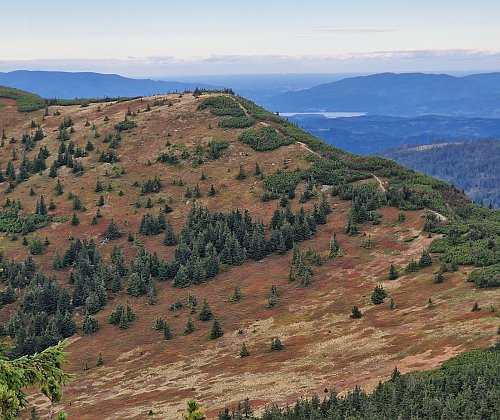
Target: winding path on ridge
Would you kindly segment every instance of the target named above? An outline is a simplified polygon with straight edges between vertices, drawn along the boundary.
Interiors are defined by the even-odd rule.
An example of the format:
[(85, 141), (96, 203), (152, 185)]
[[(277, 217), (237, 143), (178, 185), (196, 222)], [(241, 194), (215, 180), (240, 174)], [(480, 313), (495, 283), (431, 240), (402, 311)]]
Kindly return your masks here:
[(381, 191), (385, 193), (386, 192), (386, 188), (384, 187), (383, 183), (380, 178), (375, 175), (376, 174), (371, 174), (379, 184)]
[(320, 158), (323, 157), (317, 152), (316, 152), (310, 148), (304, 143), (299, 141), (296, 141), (296, 143), (300, 145), (303, 148), (309, 152), (315, 155)]

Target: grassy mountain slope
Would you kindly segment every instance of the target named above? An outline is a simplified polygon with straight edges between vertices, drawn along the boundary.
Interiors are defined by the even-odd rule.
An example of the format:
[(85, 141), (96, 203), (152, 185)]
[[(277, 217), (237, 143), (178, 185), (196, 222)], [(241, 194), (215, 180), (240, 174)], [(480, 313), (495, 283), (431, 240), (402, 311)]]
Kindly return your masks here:
[(3, 98), (15, 100), (19, 111), (24, 112), (29, 112), (37, 110), (45, 106), (45, 100), (41, 97), (35, 94), (17, 89), (4, 86), (0, 86), (0, 98)]
[[(212, 419), (222, 407), (249, 397), (256, 408), (271, 401), (284, 403), (334, 387), (341, 392), (358, 384), (370, 389), (397, 367), (402, 371), (432, 368), (464, 350), (493, 343), (499, 323), (494, 310), (500, 298), (500, 290), (493, 285), (498, 272), (499, 212), (473, 206), (463, 194), (448, 185), (383, 159), (357, 156), (334, 148), (241, 97), (216, 94), (184, 94), (78, 106), (54, 106), (26, 115), (18, 112), (12, 100), (1, 100), (0, 126), (6, 133), (0, 152), (0, 165), (4, 178), (0, 202), (11, 204), (0, 212), (0, 228), (4, 231), (3, 288), (0, 322), (17, 350), (32, 350), (63, 334), (69, 335), (70, 370), (78, 375), (66, 390), (62, 403), (73, 418), (145, 418), (178, 418), (187, 398), (200, 399)], [(248, 250), (240, 262), (221, 264), (220, 272), (211, 280), (195, 275), (211, 256), (206, 236), (213, 225), (222, 227), (213, 243), (241, 242)], [(165, 234), (145, 235), (143, 217), (149, 213), (156, 218), (161, 213), (172, 225), (180, 246), (164, 246)], [(198, 320), (204, 298), (225, 332), (219, 339), (209, 339), (213, 323)], [(130, 323), (122, 317), (118, 326), (109, 323), (112, 312), (120, 305), (130, 305), (137, 318)], [(109, 261), (115, 245), (122, 247), (126, 272), (117, 277), (119, 263)], [(404, 268), (430, 246), (432, 260), (406, 272)], [(86, 313), (93, 314), (101, 329), (92, 335), (82, 332)], [(375, 286), (382, 284), (388, 295), (382, 304), (374, 305), (370, 297)], [(173, 339), (154, 329), (156, 317), (167, 321)], [(248, 211), (252, 221), (221, 215), (237, 208)], [(56, 207), (33, 216), (42, 195), (47, 206), (52, 199)], [(306, 254), (309, 247), (320, 255), (323, 264), (316, 266)], [(282, 351), (270, 351), (271, 339), (278, 338), (286, 345)], [(487, 265), (487, 271), (476, 270), (477, 288), (467, 279), (473, 269)], [(56, 285), (35, 275), (38, 269), (57, 278)], [(387, 280), (391, 263), (400, 271), (398, 280)], [(191, 272), (181, 276), (175, 262), (182, 259)], [(62, 316), (69, 312), (77, 327), (75, 335)], [(364, 315), (359, 319), (350, 319), (352, 306), (357, 306)], [(330, 259), (332, 234), (341, 247)], [(285, 241), (289, 236), (299, 244), (300, 256)], [(109, 228), (112, 221), (124, 235), (116, 239)], [(193, 204), (207, 208), (212, 217), (193, 211)], [(195, 332), (183, 334), (190, 315)], [(444, 283), (433, 284), (438, 271), (444, 271)], [(46, 147), (51, 156), (41, 159), (39, 147)], [(84, 250), (77, 239), (94, 240)], [(251, 355), (239, 357), (244, 342)], [(8, 174), (9, 161), (15, 167), (12, 179)], [(319, 214), (326, 202), (332, 211)], [(190, 295), (199, 303), (190, 310)], [(482, 310), (470, 312), (476, 300)], [(30, 250), (36, 268), (26, 259)], [(63, 193), (55, 193), (59, 179)], [(222, 251), (215, 256), (221, 260), (227, 257)], [(9, 286), (15, 298), (7, 300)], [(278, 294), (269, 296), (274, 285)], [(83, 293), (84, 304), (76, 304)], [(11, 260), (25, 263), (17, 267)], [(189, 233), (200, 231), (195, 239)], [(293, 253), (297, 264), (291, 267)]]

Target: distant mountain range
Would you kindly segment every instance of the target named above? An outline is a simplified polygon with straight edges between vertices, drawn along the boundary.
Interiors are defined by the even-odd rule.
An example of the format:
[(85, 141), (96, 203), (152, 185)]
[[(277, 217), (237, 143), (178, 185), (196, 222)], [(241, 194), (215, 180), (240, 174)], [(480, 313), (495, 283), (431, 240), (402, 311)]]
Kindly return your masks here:
[(114, 74), (104, 74), (89, 72), (82, 72), (32, 71), (19, 70), (0, 74), (0, 85), (7, 86), (35, 93), (45, 98), (58, 98), (63, 99), (107, 97), (129, 96), (144, 96), (178, 91), (181, 92), (187, 89), (191, 90), (196, 87), (213, 88), (213, 86), (186, 82), (166, 81), (160, 81), (148, 79), (136, 79), (128, 78)]
[(282, 93), (265, 100), (262, 104), (270, 110), (284, 112), (294, 111), (298, 112), (317, 111), (364, 112), (368, 114), (399, 116), (413, 116), (433, 114), (456, 116), (500, 117), (500, 73), (477, 74), (460, 77), (442, 74), (404, 73), (405, 74), (384, 73), (367, 76), (352, 77), (306, 89)]
[(343, 118), (329, 118), (319, 115), (296, 115), (288, 118), (289, 120), (334, 146), (351, 152), (365, 154), (372, 154), (385, 149), (397, 147), (406, 144), (423, 144), (436, 141), (445, 142), (460, 140), (472, 140), (488, 138), (500, 138), (500, 119), (488, 118), (438, 116), (434, 115), (414, 117), (366, 116)]
[(0, 74), (0, 84), (32, 92), (46, 98), (71, 99), (85, 97), (143, 96), (160, 93), (191, 90), (197, 87), (208, 88), (233, 87), (237, 93), (248, 95), (270, 110), (284, 112), (316, 112), (320, 111), (363, 112), (371, 115), (414, 116), (434, 114), (451, 116), (500, 117), (500, 73), (477, 74), (460, 77), (442, 74), (406, 73), (400, 74), (386, 73), (337, 79), (346, 75), (239, 75), (200, 77), (194, 80), (184, 76), (181, 81), (171, 81), (129, 78), (113, 74), (104, 74), (88, 72), (31, 71), (20, 70)]
[(477, 203), (483, 202), (484, 205), (492, 205), (496, 208), (500, 207), (500, 140), (480, 140), (473, 142), (441, 143), (417, 146), (408, 146), (382, 151), (377, 155), (395, 160), (402, 165), (453, 184), (458, 188), (463, 190), (471, 199)]

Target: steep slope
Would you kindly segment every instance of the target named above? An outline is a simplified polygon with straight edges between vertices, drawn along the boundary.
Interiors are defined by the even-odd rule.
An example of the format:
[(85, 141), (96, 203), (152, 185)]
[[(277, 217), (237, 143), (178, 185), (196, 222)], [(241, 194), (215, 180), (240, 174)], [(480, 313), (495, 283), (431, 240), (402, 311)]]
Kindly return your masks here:
[[(355, 156), (330, 146), (243, 98), (216, 93), (200, 95), (171, 95), (81, 106), (54, 106), (28, 114), (18, 112), (13, 100), (1, 99), (0, 127), (6, 131), (0, 150), (0, 168), (5, 179), (1, 194), (0, 228), (4, 231), (2, 269), (2, 332), (13, 337), (14, 353), (31, 352), (67, 335), (70, 370), (78, 375), (66, 389), (62, 404), (73, 418), (178, 418), (186, 399), (194, 397), (203, 403), (212, 419), (225, 405), (250, 398), (256, 408), (272, 401), (284, 403), (332, 388), (342, 391), (360, 384), (369, 389), (388, 376), (396, 364), (401, 371), (432, 368), (462, 351), (492, 343), (499, 321), (489, 308), (498, 306), (500, 291), (494, 284), (498, 272), (499, 212), (471, 205), (465, 196), (444, 183), (403, 168), (385, 159)], [(199, 320), (205, 298), (225, 334), (217, 339), (212, 323)], [(372, 304), (371, 293), (380, 284), (388, 294), (383, 304)], [(110, 316), (119, 305), (129, 305), (135, 316)], [(279, 338), (286, 346), (280, 351), (270, 351), (272, 338)], [(397, 280), (387, 280), (391, 263), (401, 275)], [(476, 286), (467, 279), (476, 266), (489, 268), (475, 272)], [(354, 305), (362, 311), (361, 319), (349, 318)], [(184, 333), (190, 316), (195, 329), (191, 334)], [(444, 282), (433, 284), (439, 271), (444, 272)], [(251, 355), (239, 357), (244, 342)], [(43, 399), (33, 395), (33, 402), (43, 408)], [(176, 238), (168, 235), (167, 223), (172, 225)], [(56, 275), (56, 282), (35, 272)], [(476, 300), (482, 310), (470, 312)]]
[(399, 116), (413, 116), (431, 114), (458, 116), (498, 117), (500, 110), (500, 90), (497, 82), (499, 74), (493, 73), (462, 77), (456, 77), (444, 74), (402, 73), (403, 74), (384, 73), (367, 76), (353, 77), (295, 92), (289, 92), (278, 95), (263, 103), (267, 108), (284, 112), (299, 111), (297, 112), (316, 111), (365, 112), (371, 114)]

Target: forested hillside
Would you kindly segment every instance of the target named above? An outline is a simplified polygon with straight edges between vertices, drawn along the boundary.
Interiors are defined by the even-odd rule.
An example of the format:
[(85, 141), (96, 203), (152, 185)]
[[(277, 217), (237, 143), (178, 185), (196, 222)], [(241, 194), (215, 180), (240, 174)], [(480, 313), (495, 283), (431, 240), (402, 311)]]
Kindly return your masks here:
[(447, 362), (438, 370), (422, 373), (411, 373), (403, 375), (395, 367), (389, 381), (379, 383), (372, 393), (368, 394), (358, 387), (351, 391), (346, 395), (340, 395), (334, 390), (324, 390), (330, 392), (322, 401), (317, 395), (309, 400), (299, 400), (296, 404), (284, 409), (274, 406), (267, 408), (262, 416), (253, 417), (251, 406), (246, 400), (232, 410), (227, 409), (219, 414), (219, 420), (250, 418), (266, 420), (279, 420), (292, 419), (296, 420), (325, 419), (352, 419), (375, 420), (403, 418), (433, 419), (454, 418), (470, 419), (475, 418), (493, 419), (500, 416), (500, 375), (500, 345), (489, 349), (468, 352)]
[(482, 140), (481, 141), (469, 142), (440, 143), (418, 146), (407, 146), (400, 148), (383, 151), (378, 155), (392, 159), (403, 165), (447, 182), (462, 190), (476, 203), (481, 203), (486, 206), (490, 204), (496, 208), (500, 207), (500, 140)]
[(440, 115), (497, 118), (500, 114), (500, 73), (477, 74), (460, 77), (444, 74), (410, 73), (380, 73), (366, 76), (352, 77), (302, 90), (286, 92), (265, 100), (264, 104), (267, 108), (282, 112), (299, 111), (297, 112), (316, 111), (363, 112), (373, 115), (408, 116), (429, 115)]

